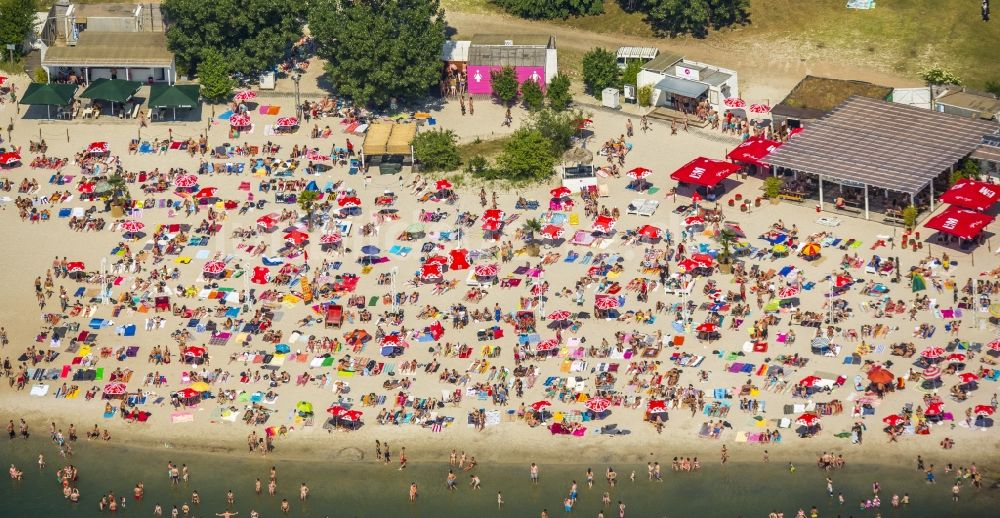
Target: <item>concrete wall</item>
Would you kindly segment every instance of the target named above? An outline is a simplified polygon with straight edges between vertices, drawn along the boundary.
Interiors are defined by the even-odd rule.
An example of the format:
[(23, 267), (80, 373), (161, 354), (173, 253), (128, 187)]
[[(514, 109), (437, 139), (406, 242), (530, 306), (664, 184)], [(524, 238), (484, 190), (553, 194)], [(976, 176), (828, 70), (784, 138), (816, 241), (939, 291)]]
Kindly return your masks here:
[(558, 72), (557, 49), (546, 49), (545, 68), (545, 83), (549, 84)]

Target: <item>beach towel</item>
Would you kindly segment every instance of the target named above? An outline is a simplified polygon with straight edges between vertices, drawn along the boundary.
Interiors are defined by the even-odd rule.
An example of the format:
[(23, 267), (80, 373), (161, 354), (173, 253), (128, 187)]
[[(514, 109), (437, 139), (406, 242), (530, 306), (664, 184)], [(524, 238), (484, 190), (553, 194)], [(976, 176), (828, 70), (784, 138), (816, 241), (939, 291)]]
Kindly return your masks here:
[(184, 412), (180, 412), (178, 413), (171, 413), (171, 422), (174, 423), (190, 422), (194, 422), (194, 416), (192, 413)]

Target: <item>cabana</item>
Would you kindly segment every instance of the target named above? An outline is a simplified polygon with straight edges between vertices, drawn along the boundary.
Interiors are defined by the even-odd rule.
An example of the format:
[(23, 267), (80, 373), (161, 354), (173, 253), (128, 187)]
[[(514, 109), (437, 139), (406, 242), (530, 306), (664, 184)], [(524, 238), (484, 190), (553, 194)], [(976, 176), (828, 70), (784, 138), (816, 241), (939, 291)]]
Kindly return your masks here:
[(56, 105), (61, 107), (70, 105), (77, 87), (71, 84), (56, 84), (50, 83), (46, 84), (36, 83), (31, 83), (27, 87), (19, 103), (23, 105), (45, 105), (47, 108), (47, 118), (51, 118), (51, 106)]
[[(200, 85), (169, 85), (161, 83), (155, 83), (150, 88), (150, 95), (148, 104), (151, 109), (172, 109), (173, 113), (173, 119), (176, 120), (176, 108), (189, 109), (200, 107)], [(155, 120), (162, 118), (158, 115), (151, 118)]]
[(382, 174), (392, 174), (399, 173), (403, 165), (412, 165), (414, 161), (412, 142), (416, 134), (417, 125), (412, 123), (374, 123), (369, 126), (362, 147), (362, 166), (364, 166), (370, 157), (372, 165), (378, 166)]
[[(818, 189), (819, 209), (824, 210), (824, 183), (838, 183), (842, 194), (845, 188), (859, 189), (856, 195), (855, 209), (846, 208), (843, 203), (837, 203), (837, 209), (862, 213), (869, 220), (870, 189), (875, 189), (888, 201), (890, 191), (904, 196), (909, 204), (918, 205), (918, 197), (929, 202), (929, 209), (933, 212), (935, 201), (933, 182), (953, 170), (957, 163), (974, 151), (986, 134), (995, 131), (995, 125), (991, 123), (853, 95), (823, 118), (811, 124), (809, 129), (772, 152), (762, 161), (774, 167), (775, 174), (789, 172), (797, 178), (802, 174)], [(898, 219), (899, 215), (893, 210), (886, 215)]]

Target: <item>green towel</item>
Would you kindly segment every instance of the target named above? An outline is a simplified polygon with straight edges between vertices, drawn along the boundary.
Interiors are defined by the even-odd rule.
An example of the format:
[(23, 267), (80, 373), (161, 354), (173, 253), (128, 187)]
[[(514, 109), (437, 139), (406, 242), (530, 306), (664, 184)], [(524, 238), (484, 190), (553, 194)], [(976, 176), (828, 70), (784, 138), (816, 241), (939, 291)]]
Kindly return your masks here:
[(656, 187), (651, 187), (646, 191), (648, 192), (646, 193), (651, 195), (656, 193), (660, 191), (660, 188)]
[(105, 368), (101, 367), (96, 369), (95, 381), (102, 381), (104, 378), (104, 369)]
[(379, 296), (372, 296), (369, 300), (368, 306), (371, 307), (377, 306), (376, 305), (379, 299)]
[(333, 357), (328, 357), (323, 360), (322, 365), (324, 367), (328, 367), (333, 365), (335, 360)]
[(858, 240), (855, 240), (850, 246), (849, 248), (853, 249), (857, 249), (858, 248), (862, 245), (862, 241)]

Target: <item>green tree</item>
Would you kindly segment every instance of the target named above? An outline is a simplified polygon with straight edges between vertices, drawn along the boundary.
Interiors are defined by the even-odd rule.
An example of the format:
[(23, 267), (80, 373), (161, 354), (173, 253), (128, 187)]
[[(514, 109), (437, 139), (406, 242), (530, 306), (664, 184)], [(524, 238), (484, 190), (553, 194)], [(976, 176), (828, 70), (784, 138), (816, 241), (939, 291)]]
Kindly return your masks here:
[(311, 231), (313, 227), (313, 216), (316, 202), (319, 197), (318, 191), (310, 190), (305, 190), (298, 194), (297, 200), (298, 206), (306, 213), (308, 229)]
[(531, 79), (527, 79), (521, 86), (522, 99), (528, 110), (534, 112), (540, 110), (544, 107), (544, 93), (538, 83)]
[(652, 85), (646, 85), (638, 89), (637, 94), (637, 100), (640, 106), (646, 107), (651, 105), (652, 99)]
[(765, 178), (763, 187), (764, 187), (765, 196), (769, 199), (777, 199), (783, 187), (783, 179), (773, 176)]
[(492, 71), (490, 79), (492, 89), (495, 96), (508, 106), (512, 105), (517, 99), (519, 86), (517, 80), (515, 71), (513, 67), (508, 66), (500, 69)]
[(571, 16), (597, 15), (602, 13), (604, 0), (491, 0), (491, 2), (508, 12), (521, 18), (538, 19), (565, 19)]
[(540, 220), (537, 218), (529, 218), (523, 223), (522, 228), (526, 235), (526, 241), (531, 242), (535, 242), (535, 234), (541, 231), (542, 227)]
[(966, 159), (962, 161), (961, 167), (951, 172), (949, 179), (949, 185), (953, 185), (963, 179), (978, 180), (981, 175), (981, 171), (977, 161)]
[(701, 38), (706, 37), (710, 29), (719, 29), (733, 25), (747, 23), (749, 19), (749, 0), (646, 0), (641, 8), (647, 14), (647, 20), (657, 32), (671, 36), (688, 34)]
[(393, 98), (409, 101), (425, 96), (429, 88), (440, 81), (441, 68), (440, 55), (445, 39), (445, 14), (438, 0), (312, 0), (308, 26), (318, 45), (318, 54), (329, 61), (326, 73), (339, 92), (362, 104), (386, 107)]
[(555, 157), (559, 157), (572, 146), (572, 138), (575, 133), (578, 121), (586, 117), (581, 111), (568, 111), (558, 112), (547, 108), (535, 114), (531, 123), (531, 127), (539, 132), (550, 143), (550, 153)]
[(910, 205), (903, 209), (901, 213), (902, 217), (905, 227), (911, 230), (915, 228), (916, 223), (919, 212), (916, 206)]
[(961, 85), (962, 81), (960, 78), (951, 72), (939, 66), (934, 66), (924, 70), (920, 73), (922, 80), (929, 85)]
[(232, 71), (250, 75), (269, 69), (281, 59), (290, 45), (301, 37), (307, 3), (297, 0), (164, 0), (161, 6), (164, 15), (169, 23), (167, 31), (168, 47), (174, 54), (181, 69), (185, 69), (189, 74), (195, 71), (207, 51), (215, 50), (224, 56)]
[(1000, 97), (1000, 81), (995, 81), (991, 80), (986, 82), (985, 88), (986, 92), (990, 93), (996, 96)]
[(422, 168), (427, 171), (453, 171), (462, 163), (457, 146), (457, 137), (452, 130), (435, 129), (435, 130), (419, 132), (413, 140), (414, 153)]
[(599, 47), (588, 52), (583, 56), (582, 63), (582, 69), (583, 81), (588, 92), (597, 97), (601, 95), (602, 90), (617, 83), (619, 72), (617, 65), (615, 53)]
[(17, 52), (20, 53), (21, 44), (34, 28), (34, 20), (36, 9), (36, 0), (0, 0), (0, 51), (5, 59), (8, 54), (5, 45), (12, 44), (17, 46)]
[(640, 61), (632, 60), (634, 61), (629, 61), (626, 67), (621, 74), (621, 88), (628, 84), (637, 85), (637, 78), (638, 74), (641, 70), (642, 64)]
[(556, 159), (551, 150), (551, 142), (543, 136), (541, 132), (532, 128), (520, 128), (514, 132), (497, 159), (497, 165), (496, 175), (517, 184), (536, 182), (545, 180), (553, 174)]
[(465, 172), (473, 176), (481, 178), (488, 179), (493, 177), (492, 170), (492, 164), (490, 164), (489, 160), (481, 155), (473, 155), (468, 161), (465, 168)]
[(572, 100), (572, 96), (570, 92), (571, 81), (569, 77), (560, 73), (553, 77), (547, 87), (546, 94), (550, 108), (557, 111), (562, 111), (568, 108)]
[(231, 75), (231, 65), (218, 50), (208, 49), (203, 54), (197, 68), (198, 81), (202, 87), (202, 95), (207, 99), (215, 101), (225, 100), (232, 95), (236, 82)]

